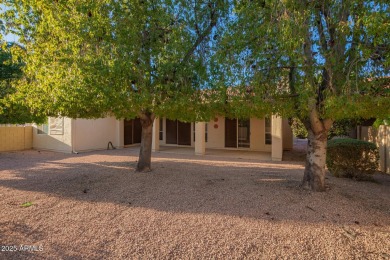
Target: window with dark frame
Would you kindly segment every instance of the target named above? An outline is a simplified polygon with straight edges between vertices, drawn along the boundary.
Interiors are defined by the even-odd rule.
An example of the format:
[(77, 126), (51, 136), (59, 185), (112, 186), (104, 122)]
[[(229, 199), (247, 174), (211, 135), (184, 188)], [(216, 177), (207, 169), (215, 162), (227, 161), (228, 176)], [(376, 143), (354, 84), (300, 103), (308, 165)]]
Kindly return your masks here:
[(193, 123), (193, 142), (195, 142), (195, 123)]
[(208, 123), (206, 123), (205, 126), (205, 142), (208, 142)]
[(163, 140), (163, 120), (161, 117), (159, 120), (159, 140)]
[(270, 145), (272, 144), (272, 132), (271, 134), (272, 128), (272, 122), (270, 117), (266, 117), (265, 120), (265, 144)]
[(238, 148), (250, 148), (250, 120), (247, 120), (237, 119), (237, 127), (238, 125), (237, 132)]

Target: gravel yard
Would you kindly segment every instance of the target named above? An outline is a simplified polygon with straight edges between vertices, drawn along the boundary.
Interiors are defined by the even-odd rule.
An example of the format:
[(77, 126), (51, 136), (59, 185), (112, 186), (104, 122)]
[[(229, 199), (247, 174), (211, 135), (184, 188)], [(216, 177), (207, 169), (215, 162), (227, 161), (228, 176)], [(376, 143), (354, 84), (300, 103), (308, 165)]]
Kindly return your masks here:
[(303, 162), (298, 160), (303, 156), (286, 156), (290, 161), (277, 162), (227, 158), (214, 156), (200, 156), (160, 153), (153, 153), (153, 171), (149, 173), (134, 173), (138, 152), (138, 148), (83, 153), (76, 155), (46, 152), (30, 151), (10, 153), (0, 153), (0, 259), (135, 259), (202, 259), (206, 258), (235, 259), (390, 259), (390, 175), (376, 175), (376, 182), (359, 182), (327, 176), (328, 192), (317, 193), (301, 190), (299, 186), (303, 173)]

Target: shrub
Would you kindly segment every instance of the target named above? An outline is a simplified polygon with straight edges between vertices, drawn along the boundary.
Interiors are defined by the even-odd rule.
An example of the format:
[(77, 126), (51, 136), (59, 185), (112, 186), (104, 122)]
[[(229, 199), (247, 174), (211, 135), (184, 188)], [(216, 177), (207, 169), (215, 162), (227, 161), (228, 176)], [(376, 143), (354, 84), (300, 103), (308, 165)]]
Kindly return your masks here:
[[(328, 135), (328, 139), (330, 139), (336, 136), (349, 136), (350, 134), (351, 129), (356, 128), (359, 122), (359, 120), (353, 119), (342, 119), (344, 120), (340, 120), (333, 123), (332, 127), (329, 131)], [(297, 118), (291, 118), (289, 122), (293, 132), (294, 136), (295, 136), (299, 138), (307, 138), (308, 134), (306, 129), (302, 122)]]
[(356, 128), (357, 125), (359, 121), (355, 119), (341, 119), (343, 120), (335, 121), (333, 124), (328, 134), (328, 140), (334, 138), (332, 137), (341, 136), (349, 136), (352, 128), (353, 129)]
[(347, 138), (340, 138), (338, 139), (333, 139), (328, 141), (326, 164), (329, 170), (334, 176), (352, 178), (358, 180), (367, 180), (372, 179), (371, 175), (377, 171), (379, 158), (378, 150), (375, 144), (365, 141)]

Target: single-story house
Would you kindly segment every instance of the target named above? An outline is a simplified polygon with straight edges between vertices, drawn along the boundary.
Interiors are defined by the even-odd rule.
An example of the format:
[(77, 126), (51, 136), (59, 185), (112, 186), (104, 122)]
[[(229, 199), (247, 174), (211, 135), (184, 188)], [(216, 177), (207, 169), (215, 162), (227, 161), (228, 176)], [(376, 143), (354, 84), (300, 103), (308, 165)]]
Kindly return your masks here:
[[(153, 127), (153, 151), (158, 151), (161, 146), (182, 146), (193, 147), (195, 154), (204, 156), (206, 149), (225, 149), (270, 152), (273, 160), (282, 160), (283, 151), (292, 149), (293, 138), (291, 129), (286, 119), (275, 116), (262, 119), (253, 118), (246, 120), (224, 118), (218, 116), (207, 122), (196, 122), (187, 123), (176, 120), (170, 120), (166, 118), (156, 118)], [(113, 146), (117, 148), (121, 148), (141, 143), (141, 134), (142, 128), (139, 119), (127, 120), (118, 120), (112, 117), (93, 120), (81, 119), (74, 119), (66, 118), (49, 118), (48, 124), (35, 126), (33, 130), (33, 149), (48, 150), (71, 153), (103, 149)]]

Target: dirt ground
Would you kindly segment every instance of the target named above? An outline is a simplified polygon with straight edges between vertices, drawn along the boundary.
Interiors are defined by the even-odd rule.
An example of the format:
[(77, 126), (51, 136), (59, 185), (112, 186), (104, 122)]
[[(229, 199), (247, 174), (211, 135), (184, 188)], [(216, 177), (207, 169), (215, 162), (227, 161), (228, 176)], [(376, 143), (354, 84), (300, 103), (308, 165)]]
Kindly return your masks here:
[(137, 156), (137, 149), (126, 149), (84, 153), (76, 155), (46, 152), (30, 151), (0, 154), (0, 259), (202, 259), (206, 258), (221, 259), (390, 259), (390, 175), (376, 175), (376, 182), (359, 182), (327, 176), (328, 191), (318, 194), (298, 188), (303, 174), (302, 152), (285, 154), (288, 161), (278, 162), (262, 161), (206, 156), (197, 156), (157, 153), (153, 154), (153, 171), (149, 173), (134, 173)]

